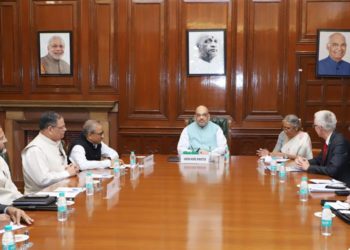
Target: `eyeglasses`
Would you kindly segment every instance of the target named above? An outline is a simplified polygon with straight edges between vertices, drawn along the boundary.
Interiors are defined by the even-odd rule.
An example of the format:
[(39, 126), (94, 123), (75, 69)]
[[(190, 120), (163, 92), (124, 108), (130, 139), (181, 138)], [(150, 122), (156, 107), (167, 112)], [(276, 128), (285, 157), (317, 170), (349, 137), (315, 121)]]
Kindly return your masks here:
[(206, 117), (210, 114), (206, 113), (196, 113), (196, 115), (195, 113), (196, 117), (203, 117), (201, 116)]
[(295, 128), (293, 127), (287, 127), (283, 126), (282, 129), (285, 131), (289, 131)]
[(93, 133), (98, 135), (101, 136), (104, 134), (104, 131), (102, 131), (98, 133), (94, 132)]

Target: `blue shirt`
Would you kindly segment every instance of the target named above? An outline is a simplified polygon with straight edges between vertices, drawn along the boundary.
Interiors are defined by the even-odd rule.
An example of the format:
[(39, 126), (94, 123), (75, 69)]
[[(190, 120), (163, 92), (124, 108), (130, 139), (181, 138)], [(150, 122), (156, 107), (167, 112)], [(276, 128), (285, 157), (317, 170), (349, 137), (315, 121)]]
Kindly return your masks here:
[(328, 56), (327, 58), (323, 59), (318, 62), (318, 74), (321, 75), (333, 75), (346, 76), (346, 75), (350, 76), (350, 63), (347, 62), (343, 60), (337, 62), (333, 60)]

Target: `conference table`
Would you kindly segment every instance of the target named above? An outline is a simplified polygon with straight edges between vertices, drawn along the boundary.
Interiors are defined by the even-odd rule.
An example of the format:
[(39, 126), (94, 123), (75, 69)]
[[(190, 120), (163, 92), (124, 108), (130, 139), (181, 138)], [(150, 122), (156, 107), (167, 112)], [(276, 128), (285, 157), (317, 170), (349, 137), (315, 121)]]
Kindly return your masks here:
[[(350, 248), (350, 226), (335, 216), (333, 223), (333, 234), (329, 237), (322, 236), (320, 232), (320, 218), (313, 215), (322, 209), (320, 199), (345, 199), (332, 194), (311, 194), (307, 202), (299, 201), (297, 185), (303, 175), (313, 178), (325, 178), (327, 177), (297, 172), (289, 172), (285, 182), (280, 182), (278, 176), (271, 176), (268, 170), (262, 171), (257, 168), (257, 156), (232, 156), (228, 165), (219, 161), (209, 164), (181, 164), (177, 162), (168, 162), (168, 155), (154, 155), (155, 165), (125, 170), (120, 178), (103, 179), (102, 190), (96, 191), (93, 196), (86, 196), (84, 192), (79, 194), (69, 212), (69, 219), (65, 222), (58, 222), (56, 211), (28, 211), (35, 223), (27, 228), (30, 236), (31, 249), (191, 249), (299, 249), (323, 249), (346, 250)], [(79, 176), (67, 179), (46, 189), (53, 190), (59, 186), (74, 187), (84, 185), (84, 171)], [(92, 171), (96, 173), (113, 173), (110, 169)]]

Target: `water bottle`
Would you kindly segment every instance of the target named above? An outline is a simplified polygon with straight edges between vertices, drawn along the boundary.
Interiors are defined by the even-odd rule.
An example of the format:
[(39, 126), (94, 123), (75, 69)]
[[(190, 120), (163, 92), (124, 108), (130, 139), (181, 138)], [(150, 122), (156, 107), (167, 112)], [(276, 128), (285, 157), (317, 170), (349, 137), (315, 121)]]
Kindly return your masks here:
[(2, 237), (2, 250), (15, 250), (16, 248), (15, 240), (14, 235), (12, 231), (12, 226), (10, 225), (6, 225), (4, 228), (5, 231)]
[(272, 160), (270, 164), (270, 169), (271, 175), (276, 175), (277, 171), (277, 165), (275, 160)]
[(330, 207), (331, 206), (327, 203), (325, 203), (325, 204), (322, 211), (321, 224), (321, 231), (322, 235), (326, 236), (330, 236), (332, 232), (332, 213)]
[(57, 207), (58, 211), (57, 215), (58, 221), (60, 221), (62, 222), (67, 220), (67, 204), (64, 192), (59, 192), (59, 195), (57, 203)]
[(225, 159), (225, 163), (229, 163), (230, 159), (230, 152), (227, 146), (226, 145), (225, 152), (225, 156), (224, 154)]
[(286, 170), (284, 165), (283, 163), (279, 165), (279, 179), (281, 183), (285, 182), (286, 178)]
[(135, 151), (131, 151), (130, 158), (130, 167), (132, 167), (136, 166), (136, 156), (134, 152)]
[(120, 167), (119, 158), (117, 155), (114, 159), (113, 166), (114, 170), (116, 168), (119, 168)]
[(308, 195), (309, 191), (308, 188), (308, 184), (307, 180), (308, 181), (306, 176), (303, 176), (301, 180), (299, 192), (300, 201), (305, 202), (308, 200)]
[(93, 180), (91, 172), (88, 172), (86, 175), (86, 195), (89, 196), (94, 194)]
[(119, 178), (120, 176), (120, 170), (119, 166), (117, 167), (115, 166), (113, 170), (114, 174), (115, 179), (116, 178)]

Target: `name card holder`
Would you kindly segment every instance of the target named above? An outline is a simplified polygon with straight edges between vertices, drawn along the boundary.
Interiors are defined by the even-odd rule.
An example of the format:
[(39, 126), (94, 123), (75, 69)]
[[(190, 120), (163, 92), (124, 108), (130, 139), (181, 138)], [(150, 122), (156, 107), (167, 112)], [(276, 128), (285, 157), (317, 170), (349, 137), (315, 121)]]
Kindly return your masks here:
[(198, 155), (185, 154), (181, 154), (180, 158), (180, 162), (182, 163), (199, 164), (209, 164), (210, 156), (208, 155), (202, 155), (196, 154)]
[(154, 163), (154, 155), (152, 154), (153, 155), (146, 156), (143, 161), (144, 161), (144, 167), (146, 168), (153, 165)]

